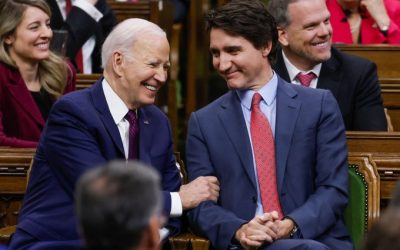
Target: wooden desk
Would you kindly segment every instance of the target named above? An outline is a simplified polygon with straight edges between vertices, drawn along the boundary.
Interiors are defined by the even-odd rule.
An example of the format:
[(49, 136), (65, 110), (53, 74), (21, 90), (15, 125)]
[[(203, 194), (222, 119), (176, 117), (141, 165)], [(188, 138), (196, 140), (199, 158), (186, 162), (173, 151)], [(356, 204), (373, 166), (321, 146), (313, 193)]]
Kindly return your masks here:
[(0, 227), (11, 225), (15, 225), (17, 221), (18, 212), (20, 208), (23, 197), (25, 193), (27, 181), (27, 172), (30, 166), (35, 150), (36, 149), (24, 149), (4, 147), (0, 147)]
[(378, 173), (380, 177), (380, 186), (381, 208), (385, 208), (392, 197), (392, 192), (396, 184), (400, 179), (400, 132), (355, 132), (349, 131), (347, 134), (347, 143), (349, 152), (353, 152), (365, 154), (371, 156), (377, 167)]
[(400, 131), (400, 77), (398, 78), (386, 78), (380, 79), (381, 92), (384, 104), (384, 107), (387, 108), (389, 114), (394, 128), (394, 131)]
[(380, 79), (389, 78), (400, 78), (400, 46), (388, 45), (384, 44), (374, 45), (353, 45), (335, 44), (334, 46), (342, 51), (363, 57), (375, 62), (378, 68), (378, 75)]

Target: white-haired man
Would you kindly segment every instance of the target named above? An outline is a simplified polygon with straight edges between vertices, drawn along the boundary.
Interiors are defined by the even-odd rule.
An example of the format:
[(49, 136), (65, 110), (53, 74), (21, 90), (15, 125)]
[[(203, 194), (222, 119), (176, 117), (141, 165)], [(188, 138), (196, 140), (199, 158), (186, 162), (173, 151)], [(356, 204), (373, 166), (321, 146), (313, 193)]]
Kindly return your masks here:
[[(205, 200), (217, 200), (219, 193), (219, 183), (215, 177), (200, 177), (189, 184), (181, 186), (181, 180), (175, 164), (170, 126), (167, 117), (153, 104), (158, 91), (166, 81), (169, 65), (169, 45), (164, 31), (156, 25), (143, 19), (128, 19), (116, 26), (104, 42), (102, 52), (102, 58), (104, 70), (104, 78), (99, 79), (91, 88), (64, 96), (53, 107), (37, 150), (25, 199), (20, 214), (17, 230), (11, 242), (12, 249), (81, 249), (74, 209), (74, 195), (75, 183), (84, 172), (98, 165), (114, 159), (136, 159), (148, 164), (158, 171), (161, 177), (163, 204), (163, 213), (171, 218), (165, 227), (170, 235), (179, 232), (180, 222), (176, 217), (181, 215), (182, 210), (193, 208)], [(66, 218), (61, 223), (60, 218)]]

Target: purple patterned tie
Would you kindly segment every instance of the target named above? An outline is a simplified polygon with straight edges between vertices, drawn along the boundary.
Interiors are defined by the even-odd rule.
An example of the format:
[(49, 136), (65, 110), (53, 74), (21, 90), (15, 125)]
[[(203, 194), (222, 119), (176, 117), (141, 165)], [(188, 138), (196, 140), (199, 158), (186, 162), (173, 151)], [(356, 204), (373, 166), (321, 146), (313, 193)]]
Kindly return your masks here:
[(279, 219), (283, 217), (282, 210), (277, 189), (276, 165), (274, 140), (271, 127), (267, 119), (260, 109), (259, 105), (262, 97), (259, 93), (255, 93), (252, 100), (251, 109), (251, 115), (250, 128), (256, 166), (261, 200), (264, 212), (268, 212), (277, 211), (279, 215)]
[(301, 84), (302, 86), (309, 87), (311, 82), (315, 77), (316, 79), (316, 75), (312, 72), (310, 72), (306, 74), (300, 72), (296, 77)]
[(125, 117), (125, 119), (127, 119), (129, 123), (129, 148), (128, 159), (138, 159), (138, 145), (139, 129), (137, 115), (135, 110), (129, 110)]

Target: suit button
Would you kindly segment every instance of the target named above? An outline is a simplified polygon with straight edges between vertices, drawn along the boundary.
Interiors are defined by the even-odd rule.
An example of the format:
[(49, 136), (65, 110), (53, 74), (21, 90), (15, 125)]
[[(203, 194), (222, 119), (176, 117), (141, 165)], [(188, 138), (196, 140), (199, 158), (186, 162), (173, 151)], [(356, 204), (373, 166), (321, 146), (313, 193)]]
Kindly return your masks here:
[(253, 203), (257, 203), (257, 199), (254, 195), (252, 198)]

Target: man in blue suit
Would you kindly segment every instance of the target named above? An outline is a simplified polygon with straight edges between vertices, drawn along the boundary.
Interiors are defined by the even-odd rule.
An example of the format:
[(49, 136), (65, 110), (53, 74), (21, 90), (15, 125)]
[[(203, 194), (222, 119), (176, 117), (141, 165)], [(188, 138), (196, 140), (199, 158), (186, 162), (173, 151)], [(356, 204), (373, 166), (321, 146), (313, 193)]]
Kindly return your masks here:
[[(313, 89), (292, 85), (283, 80), (270, 68), (277, 41), (277, 29), (273, 18), (259, 0), (244, 1), (233, 0), (220, 8), (209, 12), (206, 18), (207, 26), (210, 33), (210, 49), (212, 56), (213, 66), (226, 81), (230, 91), (215, 101), (191, 115), (189, 123), (187, 142), (187, 162), (189, 178), (194, 179), (199, 176), (212, 175), (218, 178), (220, 185), (220, 195), (218, 201), (205, 201), (188, 213), (189, 221), (196, 232), (206, 236), (215, 249), (342, 249), (354, 249), (342, 216), (348, 200), (347, 153), (345, 131), (339, 108), (332, 94), (328, 90)], [(251, 100), (261, 95), (262, 99), (260, 105), (262, 116), (268, 120), (273, 136), (269, 149), (274, 148), (270, 153), (261, 150), (262, 157), (277, 166), (261, 174), (260, 153), (257, 134), (253, 127), (253, 111), (256, 107)], [(260, 188), (269, 172), (275, 172), (276, 176), (267, 181), (276, 197), (275, 202), (271, 199), (265, 200), (265, 188)], [(268, 209), (273, 203), (281, 209)], [(316, 45), (315, 50), (324, 50)], [(267, 126), (257, 131), (268, 130)]]
[[(16, 232), (10, 244), (12, 249), (80, 249), (82, 245), (79, 237), (77, 220), (74, 211), (74, 191), (77, 180), (86, 171), (98, 165), (114, 159), (138, 159), (154, 168), (160, 174), (163, 193), (163, 214), (172, 217), (179, 216), (183, 210), (188, 209), (207, 199), (216, 200), (218, 196), (218, 182), (215, 177), (202, 177), (187, 185), (180, 186), (181, 180), (175, 164), (170, 126), (166, 116), (158, 108), (153, 105), (157, 92), (166, 81), (169, 64), (169, 45), (164, 31), (156, 25), (143, 19), (128, 19), (118, 25), (110, 34), (103, 45), (102, 58), (105, 70), (104, 77), (95, 83), (91, 88), (64, 96), (53, 107), (42, 135), (33, 164), (27, 191), (20, 214)], [(172, 235), (179, 231), (180, 223), (178, 219), (171, 218), (163, 230)], [(137, 116), (137, 123), (130, 123), (128, 114)]]

